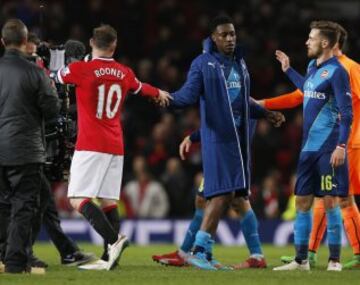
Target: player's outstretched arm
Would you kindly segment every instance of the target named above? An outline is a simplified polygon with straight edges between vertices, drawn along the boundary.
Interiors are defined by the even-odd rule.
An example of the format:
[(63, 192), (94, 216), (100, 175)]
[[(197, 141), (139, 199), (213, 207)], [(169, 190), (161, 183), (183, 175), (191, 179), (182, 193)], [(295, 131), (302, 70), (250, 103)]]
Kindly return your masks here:
[(297, 107), (303, 103), (304, 97), (303, 93), (298, 89), (295, 90), (295, 91), (271, 98), (257, 101), (260, 104), (267, 109), (272, 110), (276, 110), (289, 109)]
[(290, 66), (290, 60), (286, 53), (280, 50), (276, 50), (275, 55), (276, 55), (276, 59), (281, 63), (281, 67), (282, 69), (293, 83), (298, 89), (303, 90), (303, 86), (305, 81), (305, 78)]
[(260, 104), (254, 99), (251, 97), (250, 96), (249, 100), (250, 118), (253, 119), (265, 118), (267, 110)]
[(280, 127), (282, 123), (285, 122), (285, 118), (283, 114), (279, 112), (274, 111), (270, 111), (266, 109), (259, 104), (258, 105), (257, 101), (250, 97), (249, 103), (250, 109), (250, 118), (255, 119), (261, 118), (265, 118), (276, 127)]
[(159, 95), (157, 99), (158, 104), (162, 107), (166, 107), (169, 106), (170, 102), (170, 100), (172, 100), (173, 99), (171, 95), (167, 91), (161, 90), (159, 88)]
[(187, 77), (186, 81), (182, 87), (177, 91), (171, 94), (173, 98), (170, 105), (176, 107), (185, 107), (197, 103), (203, 88), (203, 79), (201, 69), (201, 64), (196, 58), (192, 63), (189, 71)]
[(285, 121), (285, 117), (281, 112), (275, 111), (267, 111), (266, 118), (269, 122), (273, 124), (274, 127), (280, 127)]

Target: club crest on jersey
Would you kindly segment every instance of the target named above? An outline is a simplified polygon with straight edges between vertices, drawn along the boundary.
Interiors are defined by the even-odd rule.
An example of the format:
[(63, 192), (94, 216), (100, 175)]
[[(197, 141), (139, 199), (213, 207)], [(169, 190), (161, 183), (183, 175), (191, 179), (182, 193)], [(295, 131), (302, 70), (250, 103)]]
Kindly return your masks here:
[(324, 70), (321, 74), (321, 76), (320, 74), (321, 78), (326, 78), (329, 74), (328, 70)]

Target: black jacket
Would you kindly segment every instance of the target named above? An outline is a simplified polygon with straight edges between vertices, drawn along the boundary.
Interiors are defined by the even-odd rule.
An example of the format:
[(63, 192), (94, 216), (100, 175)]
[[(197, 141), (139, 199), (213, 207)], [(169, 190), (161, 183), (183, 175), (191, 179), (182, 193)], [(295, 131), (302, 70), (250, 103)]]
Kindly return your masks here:
[(49, 78), (42, 69), (27, 60), (22, 53), (14, 49), (8, 49), (0, 60), (0, 165), (7, 166), (21, 165), (32, 163), (41, 163), (45, 161), (44, 120), (56, 117), (59, 111), (60, 105), (56, 90), (52, 86)]

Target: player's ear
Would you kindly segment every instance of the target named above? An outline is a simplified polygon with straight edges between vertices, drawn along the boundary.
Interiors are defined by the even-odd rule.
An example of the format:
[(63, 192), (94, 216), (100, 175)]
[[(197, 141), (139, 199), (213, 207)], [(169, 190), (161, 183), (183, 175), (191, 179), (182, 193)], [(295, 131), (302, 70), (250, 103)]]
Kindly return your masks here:
[(212, 42), (213, 40), (215, 43), (216, 39), (215, 33), (214, 31), (211, 35)]
[(323, 39), (321, 42), (322, 49), (323, 48), (327, 48), (329, 45), (329, 41), (327, 39)]
[(107, 51), (113, 54), (114, 54), (114, 53), (116, 49), (116, 39), (115, 41), (111, 43), (107, 49)]
[(117, 44), (117, 40), (115, 40), (111, 45), (111, 47), (115, 52)]
[(93, 48), (93, 40), (94, 39), (90, 38), (89, 43), (90, 47)]

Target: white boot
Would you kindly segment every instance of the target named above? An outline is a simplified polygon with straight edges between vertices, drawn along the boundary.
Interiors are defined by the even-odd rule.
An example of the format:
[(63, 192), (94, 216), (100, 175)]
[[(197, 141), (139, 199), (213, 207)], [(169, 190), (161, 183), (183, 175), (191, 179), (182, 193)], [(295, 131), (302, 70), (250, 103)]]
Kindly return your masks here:
[(297, 263), (294, 259), (293, 261), (287, 264), (277, 267), (273, 268), (274, 271), (289, 271), (296, 270), (305, 271), (309, 271), (310, 269), (310, 265), (308, 260), (304, 260), (300, 263), (302, 264)]
[(129, 246), (129, 242), (126, 236), (124, 235), (120, 235), (119, 234), (118, 239), (114, 244), (108, 245), (108, 255), (109, 257), (107, 266), (106, 270), (111, 270), (113, 266), (120, 257), (124, 249)]
[(79, 269), (84, 270), (106, 270), (107, 268), (108, 262), (105, 261), (101, 259), (93, 262), (78, 266)]
[(338, 262), (330, 260), (328, 264), (327, 271), (342, 271), (342, 266), (340, 262)]

